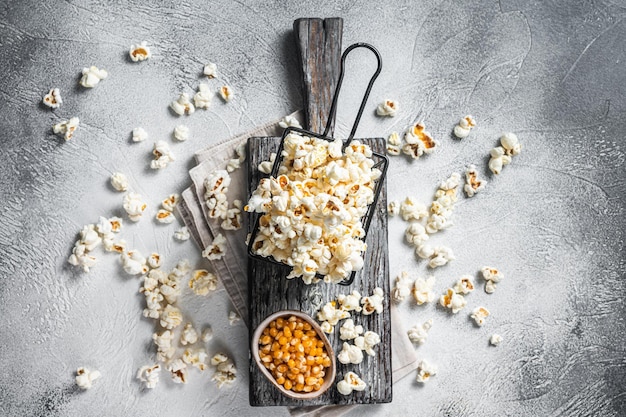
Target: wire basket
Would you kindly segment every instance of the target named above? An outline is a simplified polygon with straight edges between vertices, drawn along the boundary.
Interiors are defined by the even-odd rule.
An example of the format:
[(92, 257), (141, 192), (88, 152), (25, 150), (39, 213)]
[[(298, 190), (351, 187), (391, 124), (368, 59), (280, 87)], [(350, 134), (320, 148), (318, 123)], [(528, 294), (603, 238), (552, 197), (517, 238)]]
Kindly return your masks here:
[[(344, 76), (345, 60), (348, 54), (353, 50), (360, 47), (368, 49), (375, 54), (378, 64), (377, 70), (371, 78), (367, 87), (349, 137), (343, 142), (342, 153), (353, 139), (372, 87), (382, 68), (382, 62), (379, 52), (371, 45), (364, 43), (357, 43), (348, 47), (344, 52), (341, 59), (341, 70), (328, 117), (327, 124), (323, 133), (316, 133), (300, 128), (288, 127), (283, 133), (279, 147), (276, 153), (277, 156), (270, 175), (275, 178), (284, 159), (282, 155), (285, 139), (288, 135), (294, 132), (304, 136), (330, 141), (336, 141), (329, 133), (336, 111), (338, 98)], [(365, 233), (361, 240), (366, 240), (370, 224), (375, 213), (378, 200), (386, 175), (388, 164), (388, 159), (386, 155), (373, 151), (371, 159), (375, 162), (371, 168), (380, 170), (381, 174), (377, 180), (373, 192), (373, 201), (369, 204), (365, 214), (361, 219), (362, 226)], [(256, 218), (248, 245), (248, 255), (252, 258), (271, 263), (285, 267), (290, 266), (270, 256), (262, 256), (254, 252), (253, 245), (260, 231), (260, 215), (256, 214)], [(358, 271), (353, 271), (337, 284), (342, 285), (351, 285)], [(322, 279), (323, 275), (317, 274), (316, 277)]]

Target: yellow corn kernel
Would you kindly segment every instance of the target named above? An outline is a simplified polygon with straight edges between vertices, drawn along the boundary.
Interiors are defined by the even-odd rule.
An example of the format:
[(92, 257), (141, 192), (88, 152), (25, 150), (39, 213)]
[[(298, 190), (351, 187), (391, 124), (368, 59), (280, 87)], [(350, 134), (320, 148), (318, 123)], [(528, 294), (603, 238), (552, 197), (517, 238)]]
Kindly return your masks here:
[(283, 385), (286, 381), (286, 379), (285, 378), (281, 376), (282, 377), (277, 378), (276, 381), (279, 385)]
[(305, 379), (305, 384), (308, 386), (312, 386), (316, 384), (317, 382), (317, 378), (315, 377), (309, 377)]
[(287, 390), (291, 390), (293, 386), (291, 381), (289, 380), (285, 380), (283, 387)]

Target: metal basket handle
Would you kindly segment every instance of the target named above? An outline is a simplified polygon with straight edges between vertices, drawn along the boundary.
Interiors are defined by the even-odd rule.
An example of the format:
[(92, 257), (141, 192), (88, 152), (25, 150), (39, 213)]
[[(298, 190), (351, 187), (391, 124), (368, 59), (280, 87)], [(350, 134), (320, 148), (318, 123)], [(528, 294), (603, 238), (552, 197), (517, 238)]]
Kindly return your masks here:
[(330, 110), (328, 120), (322, 136), (327, 137), (336, 113), (338, 98), (342, 84), (345, 70), (345, 61), (348, 54), (353, 50), (357, 48), (366, 48), (372, 51), (375, 55), (377, 59), (377, 69), (371, 78), (367, 87), (358, 112), (348, 139), (349, 140), (353, 139), (374, 82), (382, 70), (382, 60), (380, 54), (376, 48), (369, 44), (365, 43), (356, 43), (349, 46), (342, 55), (341, 62), (341, 69)]

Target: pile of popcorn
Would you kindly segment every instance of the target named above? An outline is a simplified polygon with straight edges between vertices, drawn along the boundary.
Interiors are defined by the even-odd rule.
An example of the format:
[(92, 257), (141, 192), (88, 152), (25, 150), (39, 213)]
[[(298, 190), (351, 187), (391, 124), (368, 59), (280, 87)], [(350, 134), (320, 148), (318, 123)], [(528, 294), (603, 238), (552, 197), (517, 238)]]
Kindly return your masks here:
[(316, 275), (323, 275), (326, 282), (338, 283), (352, 272), (360, 270), (364, 262), (362, 255), (366, 248), (362, 219), (373, 202), (376, 183), (382, 172), (375, 167), (370, 147), (354, 139), (342, 152), (342, 140), (332, 142), (291, 133), (285, 137), (278, 177), (263, 178), (245, 206), (244, 211), (262, 213), (259, 222), (259, 230), (251, 247), (256, 254), (273, 259), (293, 267), (287, 278), (301, 277), (305, 283), (310, 284), (320, 281)]

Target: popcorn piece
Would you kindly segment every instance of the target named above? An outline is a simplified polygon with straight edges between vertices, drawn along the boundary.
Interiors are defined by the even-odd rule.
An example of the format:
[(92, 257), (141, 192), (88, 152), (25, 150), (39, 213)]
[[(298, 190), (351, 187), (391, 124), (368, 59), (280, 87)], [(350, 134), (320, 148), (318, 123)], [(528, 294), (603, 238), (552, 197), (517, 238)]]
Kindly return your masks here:
[(203, 73), (209, 78), (216, 78), (217, 76), (217, 65), (213, 63), (209, 62), (204, 67)]
[(439, 301), (440, 305), (451, 310), (454, 314), (458, 313), (461, 309), (465, 307), (466, 303), (467, 303), (463, 295), (456, 293), (452, 288), (448, 288), (445, 294), (441, 296)]
[(164, 224), (168, 224), (172, 223), (175, 219), (173, 212), (167, 210), (161, 209), (159, 209), (156, 214), (155, 218), (156, 218), (157, 222)]
[(425, 127), (423, 123), (418, 123), (405, 133), (405, 143), (402, 148), (402, 152), (410, 156), (414, 159), (417, 159), (423, 155), (432, 153), (439, 144), (439, 142), (433, 139), (429, 132), (425, 131)]
[(347, 319), (340, 328), (340, 340), (351, 340), (356, 338), (364, 332), (363, 327), (360, 325), (355, 326), (353, 319)]
[(412, 291), (412, 294), (418, 306), (428, 302), (433, 302), (435, 295), (433, 289), (435, 278), (431, 276), (425, 280), (422, 278), (418, 278), (414, 283)]
[(142, 367), (138, 370), (136, 378), (142, 382), (146, 388), (151, 389), (155, 388), (159, 381), (159, 379), (161, 368), (159, 364), (156, 364), (151, 366), (146, 365)]
[(241, 212), (242, 202), (239, 200), (234, 200), (232, 209), (228, 209), (221, 224), (222, 229), (227, 230), (239, 230), (242, 226)]
[(387, 210), (389, 216), (395, 216), (399, 214), (400, 212), (400, 207), (399, 203), (395, 200), (393, 200), (388, 203)]
[(128, 193), (124, 196), (123, 205), (124, 210), (126, 211), (131, 221), (138, 222), (141, 218), (141, 217), (147, 206), (142, 200), (141, 195), (132, 192)]
[(120, 253), (120, 258), (122, 266), (126, 273), (132, 275), (136, 275), (146, 273), (148, 269), (147, 264), (146, 258), (142, 256), (140, 252), (136, 250), (129, 251)]
[(423, 245), (429, 238), (429, 237), (424, 226), (416, 222), (411, 222), (405, 231), (405, 238), (407, 242), (417, 248)]
[(208, 357), (206, 350), (202, 348), (197, 349), (193, 349), (187, 348), (183, 354), (182, 359), (186, 364), (191, 365), (197, 368), (201, 371), (207, 370), (207, 365), (206, 361)]
[(398, 109), (398, 104), (396, 101), (388, 99), (378, 105), (376, 111), (376, 115), (383, 117), (394, 117)]
[(189, 288), (197, 295), (203, 296), (217, 289), (217, 276), (204, 269), (193, 271), (192, 276), (189, 282)]
[(170, 107), (177, 115), (181, 116), (186, 114), (189, 115), (195, 112), (195, 106), (190, 100), (188, 94), (184, 93), (181, 93), (177, 100), (173, 101), (170, 105)]
[(174, 209), (177, 205), (180, 200), (180, 195), (176, 193), (172, 193), (174, 194), (171, 194), (161, 202), (162, 208), (173, 213)]
[(183, 125), (179, 125), (174, 129), (173, 134), (174, 138), (179, 141), (186, 141), (189, 137), (189, 129), (187, 126)]
[(330, 334), (334, 331), (334, 327), (341, 320), (350, 317), (350, 313), (346, 310), (340, 309), (335, 308), (336, 302), (328, 302), (323, 306), (317, 314), (317, 320), (322, 322), (322, 328), (325, 332)]
[(350, 345), (350, 344), (344, 341), (343, 348), (337, 356), (337, 358), (341, 364), (360, 364), (363, 360), (363, 355), (362, 350), (358, 347), (354, 345)]
[(392, 291), (392, 299), (397, 302), (401, 302), (408, 296), (411, 294), (411, 279), (406, 271), (402, 271), (395, 279), (395, 285)]
[(511, 162), (511, 157), (505, 154), (505, 151), (503, 147), (495, 147), (490, 152), (491, 157), (488, 165), (493, 174), (499, 175), (503, 167)]
[(155, 269), (160, 267), (162, 262), (162, 258), (161, 257), (158, 253), (152, 252), (147, 259), (147, 263), (150, 268)]
[(178, 230), (174, 232), (174, 238), (177, 240), (181, 241), (185, 241), (190, 239), (190, 233), (187, 227), (188, 226), (184, 226)]
[(383, 306), (384, 294), (382, 288), (378, 287), (374, 289), (374, 290), (372, 295), (365, 297), (361, 298), (361, 303), (363, 306), (363, 315), (369, 315), (375, 312), (379, 314), (383, 311)]
[(351, 294), (346, 295), (342, 294), (338, 295), (337, 300), (339, 304), (341, 309), (345, 311), (354, 311), (359, 312), (363, 309), (360, 305), (361, 295), (358, 291), (354, 290)]
[(184, 346), (188, 344), (192, 344), (196, 343), (198, 339), (198, 335), (196, 331), (193, 327), (192, 322), (191, 324), (190, 322), (185, 324), (181, 333), (180, 342), (180, 344)]
[(504, 277), (504, 276), (498, 269), (491, 267), (486, 266), (481, 269), (482, 276), (485, 281), (485, 292), (492, 294), (496, 289), (496, 283), (500, 282)]
[(391, 155), (395, 156), (400, 154), (402, 150), (401, 143), (402, 142), (398, 133), (394, 131), (388, 136), (387, 140), (386, 149), (388, 154)]
[(502, 135), (500, 139), (501, 144), (505, 151), (506, 155), (518, 155), (521, 151), (521, 144), (519, 144), (518, 137), (513, 133), (509, 132)]
[(42, 101), (44, 105), (45, 105), (53, 109), (59, 108), (62, 103), (62, 99), (60, 94), (60, 90), (57, 88), (53, 88), (44, 96)]
[(337, 383), (337, 389), (340, 394), (344, 395), (348, 395), (355, 391), (362, 391), (366, 388), (366, 384), (358, 375), (353, 372), (349, 372), (343, 377), (345, 378)]
[(434, 200), (431, 204), (430, 211), (426, 226), (426, 231), (431, 234), (447, 228), (453, 225), (452, 216), (454, 206), (458, 199), (457, 195), (460, 184), (460, 175), (454, 172), (450, 177), (440, 183), (438, 190), (436, 191)]
[(196, 92), (193, 98), (194, 100), (195, 107), (199, 109), (208, 109), (210, 106), (212, 101), (213, 95), (210, 90), (209, 85), (204, 83), (200, 83), (198, 87), (198, 92)]
[(154, 342), (157, 347), (157, 358), (161, 361), (165, 362), (172, 358), (176, 351), (176, 347), (172, 346), (172, 342), (174, 338), (174, 334), (169, 330), (165, 330), (162, 334), (153, 333), (152, 337)]
[(138, 62), (143, 61), (151, 57), (151, 53), (146, 41), (142, 41), (139, 45), (131, 45), (129, 51), (129, 55), (130, 59), (134, 62)]
[(211, 327), (207, 325), (202, 332), (201, 339), (202, 341), (206, 343), (210, 341), (213, 337), (213, 331)]
[(289, 127), (302, 128), (302, 127), (297, 119), (293, 116), (287, 115), (280, 120), (279, 125), (281, 127), (285, 129)]
[(429, 330), (432, 326), (434, 320), (430, 319), (429, 320), (420, 325), (416, 325), (408, 330), (407, 334), (411, 342), (417, 344), (421, 345), (425, 343), (427, 339)]
[(421, 360), (418, 366), (417, 376), (416, 380), (419, 382), (424, 383), (428, 381), (432, 376), (436, 375), (438, 369), (436, 365), (430, 363), (424, 359), (425, 360)]
[(479, 327), (483, 325), (486, 319), (490, 314), (490, 313), (486, 308), (482, 307), (476, 307), (472, 312), (470, 316), (475, 322)]
[(103, 79), (107, 78), (108, 74), (104, 69), (101, 70), (94, 66), (87, 68), (83, 68), (82, 73), (83, 74), (79, 83), (82, 86), (86, 88), (93, 88)]
[(472, 197), (481, 190), (485, 188), (486, 182), (483, 180), (478, 178), (478, 174), (474, 165), (470, 165), (466, 170), (465, 174), (466, 182), (464, 186), (464, 190), (467, 196), (468, 197)]
[(58, 123), (53, 126), (53, 132), (68, 141), (72, 138), (79, 124), (79, 117), (73, 117), (68, 120), (64, 120)]
[(461, 139), (466, 138), (469, 134), (472, 128), (475, 127), (475, 121), (471, 115), (467, 115), (455, 126), (454, 130), (454, 134), (457, 138)]
[(167, 167), (171, 162), (175, 160), (174, 156), (171, 152), (168, 144), (164, 141), (157, 141), (154, 145), (153, 152), (152, 152), (155, 157), (155, 159), (151, 161), (150, 167), (153, 169), (161, 169)]
[(219, 364), (227, 362), (229, 359), (226, 354), (220, 353), (216, 353), (211, 359), (210, 363), (214, 366), (218, 366)]
[(381, 342), (380, 336), (376, 333), (372, 331), (367, 331), (363, 336), (359, 336), (354, 339), (354, 344), (359, 348), (364, 351), (370, 356), (374, 356), (375, 352), (372, 348)]
[(226, 250), (226, 239), (221, 233), (215, 237), (212, 244), (206, 247), (202, 253), (202, 256), (210, 260), (217, 260), (221, 259), (224, 255)]
[(217, 368), (215, 373), (211, 379), (216, 383), (217, 387), (221, 389), (223, 385), (228, 385), (232, 384), (235, 380), (237, 371), (234, 364), (230, 359), (226, 358), (227, 359), (216, 364)]
[(96, 370), (91, 371), (84, 367), (79, 367), (76, 372), (76, 376), (75, 380), (78, 387), (84, 390), (90, 389), (92, 387), (92, 383), (101, 376), (100, 372)]
[(181, 311), (178, 308), (168, 304), (164, 309), (161, 315), (160, 324), (163, 327), (167, 329), (172, 329), (177, 327), (181, 324), (183, 319)]
[(490, 338), (490, 344), (494, 346), (499, 346), (503, 340), (501, 336), (497, 334), (493, 334)]
[(441, 246), (433, 247), (429, 245), (424, 244), (416, 247), (416, 253), (420, 258), (425, 259), (429, 259), (428, 266), (433, 269), (437, 267), (443, 266), (455, 259), (454, 255), (451, 249), (445, 246)]
[(170, 362), (167, 366), (167, 370), (170, 371), (172, 379), (174, 383), (180, 383), (184, 384), (187, 383), (188, 375), (187, 366), (180, 357)]
[(148, 134), (142, 127), (138, 127), (133, 129), (132, 134), (132, 141), (135, 142), (139, 142), (143, 141), (148, 138)]
[(271, 172), (275, 161), (276, 155), (276, 153), (272, 153), (271, 152), (269, 161), (265, 161), (261, 162), (258, 166), (258, 169), (261, 173), (268, 174), (268, 176)]
[(460, 278), (454, 286), (453, 289), (456, 293), (465, 295), (468, 294), (474, 290), (474, 285), (472, 277), (468, 275), (465, 275)]
[(410, 197), (406, 197), (406, 199), (401, 203), (400, 208), (400, 213), (402, 216), (403, 220), (408, 221), (414, 220), (418, 221), (428, 216), (428, 211), (425, 205), (422, 204)]
[(230, 86), (226, 85), (223, 85), (219, 90), (219, 94), (222, 99), (226, 102), (230, 101), (234, 95), (234, 94)]
[(122, 192), (127, 190), (129, 185), (127, 177), (123, 173), (117, 172), (113, 174), (112, 175), (110, 179), (111, 186), (116, 190)]
[(230, 311), (228, 316), (229, 322), (230, 325), (232, 326), (239, 322), (241, 319), (241, 317), (234, 311)]

